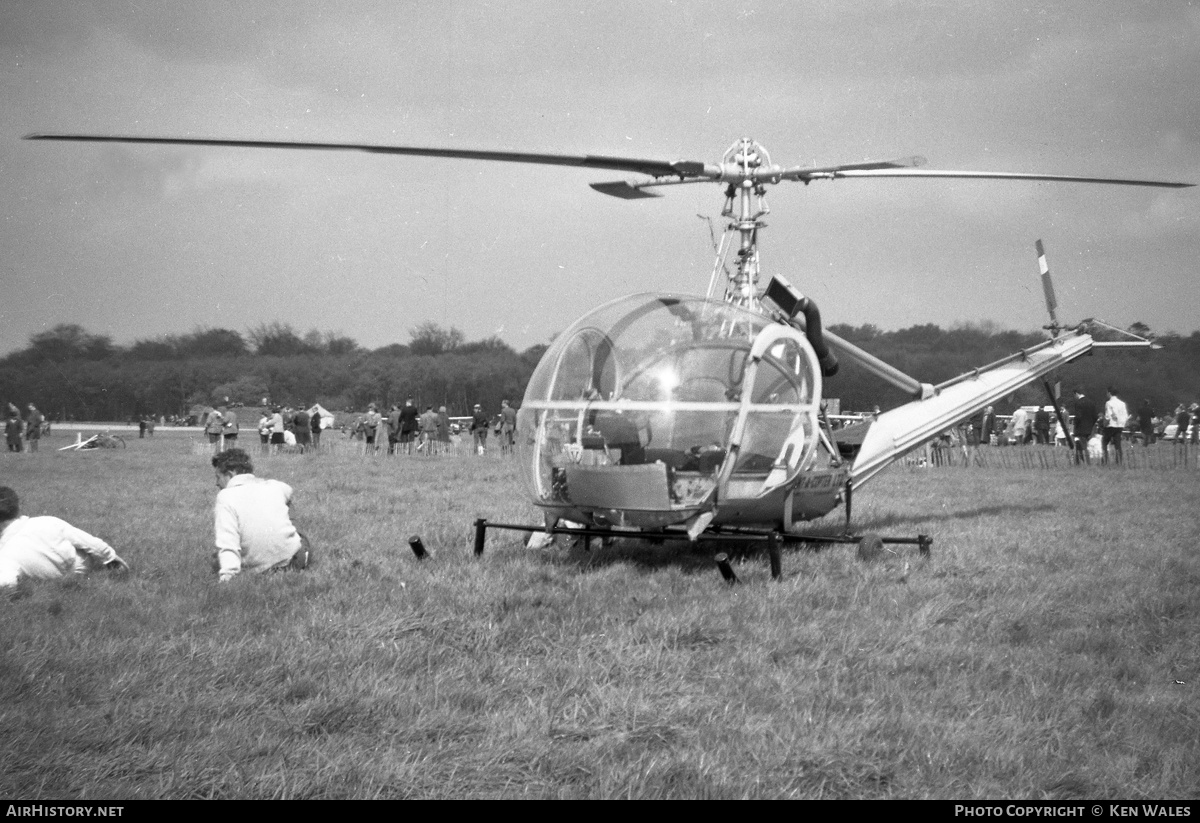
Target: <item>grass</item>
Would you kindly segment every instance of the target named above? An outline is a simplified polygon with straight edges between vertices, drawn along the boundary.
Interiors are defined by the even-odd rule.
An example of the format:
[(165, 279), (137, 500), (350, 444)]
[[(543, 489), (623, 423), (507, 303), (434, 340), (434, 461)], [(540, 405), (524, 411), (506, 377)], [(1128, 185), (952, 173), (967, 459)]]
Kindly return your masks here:
[[(783, 581), (771, 582), (765, 552), (734, 553), (740, 586), (726, 587), (712, 562), (714, 546), (620, 544), (588, 553), (578, 549), (526, 551), (518, 533), (491, 532), (483, 558), (472, 555), (473, 519), (535, 523), (514, 462), (474, 457), (366, 459), (349, 452), (261, 458), (258, 471), (296, 486), (295, 517), (320, 550), (314, 569), (217, 584), (210, 568), (213, 473), (187, 436), (161, 432), (122, 451), (57, 453), (74, 435), (46, 440), (41, 454), (0, 458), (0, 482), (19, 489), (25, 514), (54, 513), (108, 540), (134, 566), (132, 574), (26, 585), (0, 600), (0, 793), (25, 798), (472, 798), (476, 797), (643, 798), (1198, 798), (1200, 783), (1200, 559), (1195, 547), (1198, 492), (1194, 470), (891, 468), (855, 496), (855, 525), (893, 535), (933, 534), (928, 562), (906, 548), (870, 566), (855, 561), (852, 547), (785, 553)], [(418, 563), (406, 541), (419, 534), (434, 557)]]

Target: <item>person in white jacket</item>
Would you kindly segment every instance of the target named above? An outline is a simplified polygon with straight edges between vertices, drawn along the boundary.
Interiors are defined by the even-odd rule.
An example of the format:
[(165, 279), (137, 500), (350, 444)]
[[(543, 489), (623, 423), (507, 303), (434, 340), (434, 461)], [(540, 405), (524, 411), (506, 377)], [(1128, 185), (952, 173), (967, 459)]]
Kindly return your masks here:
[(1122, 434), (1129, 421), (1129, 414), (1126, 404), (1119, 397), (1115, 388), (1109, 387), (1107, 391), (1107, 399), (1104, 409), (1104, 417), (1102, 437), (1102, 463), (1108, 463), (1108, 447), (1110, 443), (1114, 446), (1115, 464), (1122, 464)]
[(109, 569), (127, 570), (128, 566), (106, 542), (56, 517), (50, 516), (20, 516), (18, 495), (13, 489), (0, 485), (0, 588), (15, 586), (21, 578), (52, 579), (72, 574), (85, 574), (89, 569), (89, 558)]
[(249, 455), (241, 449), (230, 449), (218, 453), (212, 459), (218, 491), (214, 511), (216, 555), (215, 566), (221, 582), (228, 582), (244, 571), (256, 573), (289, 569), (302, 570), (309, 566), (310, 550), (307, 539), (297, 531), (290, 518), (290, 507), (293, 491), (289, 485), (280, 481), (255, 477)]

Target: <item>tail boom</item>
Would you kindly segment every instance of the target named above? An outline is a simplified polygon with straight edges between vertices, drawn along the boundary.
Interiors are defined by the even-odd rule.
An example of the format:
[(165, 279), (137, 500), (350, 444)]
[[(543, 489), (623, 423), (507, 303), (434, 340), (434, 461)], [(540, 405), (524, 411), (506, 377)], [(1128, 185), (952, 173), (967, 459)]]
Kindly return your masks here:
[(1077, 332), (1047, 342), (943, 384), (935, 395), (926, 399), (915, 400), (879, 415), (868, 430), (850, 473), (850, 483), (855, 489), (910, 451), (932, 440), (948, 428), (959, 424), (1023, 386), (1042, 377), (1056, 368), (1090, 351), (1094, 342), (1090, 334)]

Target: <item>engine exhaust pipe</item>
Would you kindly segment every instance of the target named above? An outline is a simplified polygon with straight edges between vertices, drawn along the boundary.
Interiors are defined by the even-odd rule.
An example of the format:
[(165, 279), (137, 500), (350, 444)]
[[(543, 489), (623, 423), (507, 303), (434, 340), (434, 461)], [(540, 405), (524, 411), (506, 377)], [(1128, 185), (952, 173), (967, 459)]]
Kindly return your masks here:
[(826, 344), (819, 310), (814, 301), (800, 293), (782, 275), (774, 275), (768, 285), (763, 297), (764, 301), (777, 308), (787, 317), (789, 324), (796, 328), (802, 328), (796, 318), (797, 314), (804, 313), (803, 330), (816, 355), (824, 377), (831, 377), (837, 373), (839, 366), (838, 360)]
[(808, 297), (803, 297), (799, 303), (798, 308), (803, 314), (805, 319), (805, 334), (817, 357), (824, 377), (832, 377), (838, 372), (839, 362), (827, 345), (825, 341), (820, 312), (814, 301)]

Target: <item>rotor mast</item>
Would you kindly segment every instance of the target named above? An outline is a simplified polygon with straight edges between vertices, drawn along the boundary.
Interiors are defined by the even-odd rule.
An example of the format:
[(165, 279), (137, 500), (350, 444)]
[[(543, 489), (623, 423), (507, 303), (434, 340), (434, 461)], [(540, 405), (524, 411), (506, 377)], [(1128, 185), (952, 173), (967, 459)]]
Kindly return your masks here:
[(725, 294), (725, 301), (755, 312), (759, 311), (758, 284), (760, 269), (757, 241), (758, 230), (767, 226), (761, 218), (770, 213), (765, 197), (766, 191), (759, 171), (772, 169), (769, 155), (761, 145), (749, 138), (741, 138), (728, 149), (722, 160), (722, 176), (728, 184), (722, 216), (732, 219), (728, 229), (739, 232), (740, 240), (735, 269), (730, 275)]

